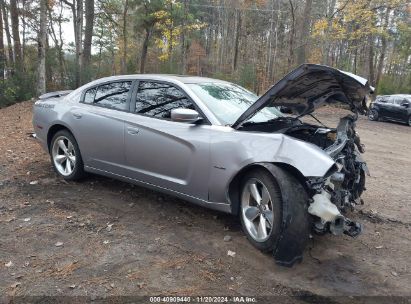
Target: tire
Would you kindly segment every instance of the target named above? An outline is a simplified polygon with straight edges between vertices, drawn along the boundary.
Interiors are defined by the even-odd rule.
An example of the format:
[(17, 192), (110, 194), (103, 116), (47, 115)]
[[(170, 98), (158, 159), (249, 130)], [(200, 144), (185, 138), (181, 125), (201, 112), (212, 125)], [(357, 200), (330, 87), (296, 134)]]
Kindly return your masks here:
[(72, 181), (81, 179), (85, 176), (84, 167), (83, 161), (81, 155), (78, 145), (73, 135), (67, 130), (59, 130), (53, 137), (51, 141), (49, 150), (50, 152), (51, 161), (55, 170), (59, 176), (63, 177), (66, 180)]
[[(243, 178), (241, 184), (241, 196), (240, 217), (243, 230), (249, 240), (255, 247), (264, 252), (273, 252), (280, 236), (282, 217), (282, 201), (280, 189), (276, 180), (267, 170), (261, 169), (256, 169), (247, 173)], [(255, 190), (262, 199), (260, 201), (265, 200), (264, 205), (257, 202), (255, 198), (256, 195)], [(260, 223), (264, 223), (266, 230), (261, 229)], [(255, 216), (254, 221), (252, 218)]]
[(408, 126), (410, 126), (411, 128), (411, 116), (409, 116), (408, 119)]
[(371, 109), (368, 114), (368, 116), (369, 120), (374, 121), (378, 121), (379, 119), (379, 114), (377, 110), (373, 109)]

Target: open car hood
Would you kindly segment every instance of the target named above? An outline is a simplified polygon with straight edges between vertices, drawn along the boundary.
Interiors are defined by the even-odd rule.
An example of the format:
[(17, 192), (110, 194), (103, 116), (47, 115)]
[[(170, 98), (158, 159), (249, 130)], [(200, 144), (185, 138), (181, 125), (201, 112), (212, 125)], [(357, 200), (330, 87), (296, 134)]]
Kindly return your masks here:
[(303, 64), (288, 74), (274, 85), (244, 112), (232, 126), (234, 128), (238, 128), (246, 121), (263, 108), (267, 106), (283, 106), (291, 110), (293, 114), (301, 116), (310, 113), (317, 108), (327, 103), (343, 103), (349, 105), (352, 111), (365, 114), (367, 107), (365, 100), (366, 95), (374, 92), (374, 88), (370, 86), (367, 80), (359, 76), (323, 65), (309, 64)]

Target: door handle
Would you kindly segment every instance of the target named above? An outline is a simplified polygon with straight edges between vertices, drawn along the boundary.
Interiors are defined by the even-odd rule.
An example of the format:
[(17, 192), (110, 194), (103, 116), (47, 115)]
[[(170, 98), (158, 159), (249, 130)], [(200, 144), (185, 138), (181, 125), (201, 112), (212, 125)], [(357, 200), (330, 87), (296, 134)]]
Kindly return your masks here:
[(73, 112), (72, 115), (77, 119), (78, 119), (82, 118), (82, 114), (75, 112)]
[(137, 135), (139, 133), (139, 129), (138, 128), (134, 128), (128, 127), (127, 129), (127, 133), (131, 135)]

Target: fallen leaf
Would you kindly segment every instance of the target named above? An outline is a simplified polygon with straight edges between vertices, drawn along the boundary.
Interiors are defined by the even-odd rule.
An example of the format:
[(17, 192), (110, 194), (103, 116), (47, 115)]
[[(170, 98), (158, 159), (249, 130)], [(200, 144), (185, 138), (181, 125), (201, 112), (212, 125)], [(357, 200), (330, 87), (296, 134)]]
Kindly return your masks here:
[(236, 252), (229, 250), (228, 249), (227, 254), (228, 256), (235, 257), (236, 253)]
[(12, 261), (8, 261), (10, 262), (4, 264), (6, 268), (7, 267), (12, 267), (14, 265)]

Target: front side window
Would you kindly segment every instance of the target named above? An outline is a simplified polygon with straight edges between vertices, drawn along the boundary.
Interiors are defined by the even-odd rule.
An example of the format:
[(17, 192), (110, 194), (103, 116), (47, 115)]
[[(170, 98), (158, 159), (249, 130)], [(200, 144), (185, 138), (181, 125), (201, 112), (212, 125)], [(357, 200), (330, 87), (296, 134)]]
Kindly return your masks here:
[(395, 100), (395, 104), (399, 106), (409, 103), (409, 102), (406, 98), (402, 97), (396, 97)]
[(403, 102), (403, 98), (397, 97), (395, 98), (394, 99), (394, 104), (400, 106)]
[(392, 105), (395, 104), (395, 97), (390, 96), (392, 97), (387, 98), (387, 103)]
[(168, 84), (155, 82), (140, 81), (136, 99), (136, 105), (135, 112), (141, 114), (157, 118), (166, 119), (171, 119), (171, 110), (179, 108), (195, 109), (193, 104), (184, 94), (180, 89)]
[(102, 85), (96, 88), (89, 89), (84, 96), (84, 102), (88, 104), (92, 104), (102, 106), (108, 108), (120, 110), (127, 110), (127, 98), (131, 87), (132, 81), (126, 81), (124, 82), (115, 82)]
[(401, 105), (407, 104), (406, 105), (408, 104), (409, 105), (411, 101), (410, 99), (403, 98), (401, 101)]

